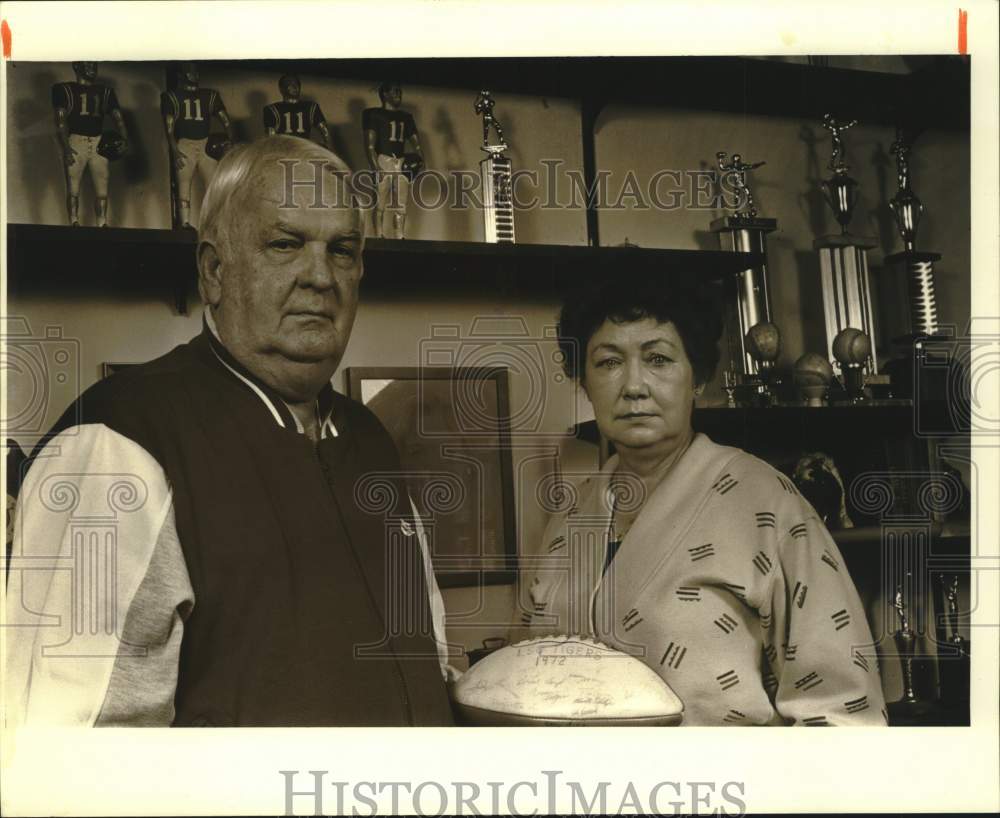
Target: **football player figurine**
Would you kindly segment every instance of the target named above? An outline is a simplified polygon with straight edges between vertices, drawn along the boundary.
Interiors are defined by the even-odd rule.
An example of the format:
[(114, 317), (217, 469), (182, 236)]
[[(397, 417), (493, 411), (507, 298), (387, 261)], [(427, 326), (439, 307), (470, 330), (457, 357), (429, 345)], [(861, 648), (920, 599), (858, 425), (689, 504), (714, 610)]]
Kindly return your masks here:
[[(69, 222), (74, 226), (79, 226), (79, 190), (84, 171), (89, 167), (96, 194), (95, 206), (98, 226), (107, 227), (108, 203), (109, 158), (118, 158), (128, 149), (128, 135), (114, 90), (108, 86), (96, 82), (97, 62), (73, 62), (76, 82), (59, 83), (52, 86), (52, 101), (58, 138), (61, 148), (67, 187), (67, 209)], [(105, 116), (111, 117), (117, 131), (102, 135)]]
[(313, 128), (319, 131), (324, 145), (329, 149), (333, 148), (330, 132), (323, 114), (318, 103), (300, 100), (301, 84), (298, 75), (286, 74), (280, 78), (278, 86), (283, 100), (267, 105), (263, 111), (263, 122), (267, 135), (284, 134), (310, 139)]
[(505, 142), (501, 124), (494, 114), (495, 101), (492, 97), (491, 92), (487, 90), (481, 90), (477, 96), (474, 105), (474, 112), (483, 116), (483, 149), (489, 147), (489, 131), (491, 124), (496, 132), (499, 143), (498, 148), (503, 149), (507, 147)]
[[(179, 66), (177, 90), (162, 92), (161, 97), (161, 112), (167, 137), (171, 160), (176, 176), (176, 209), (177, 223), (190, 229), (190, 196), (196, 168), (200, 168), (206, 185), (214, 171), (215, 163), (227, 143), (231, 144), (233, 136), (231, 123), (219, 93), (212, 89), (199, 87), (199, 76), (195, 62), (184, 62)], [(218, 117), (225, 131), (225, 139), (214, 149), (209, 145), (212, 116)], [(214, 142), (219, 142), (218, 136), (213, 135)]]
[[(366, 109), (363, 113), (363, 127), (367, 157), (377, 179), (377, 197), (374, 215), (374, 235), (378, 237), (403, 238), (410, 179), (423, 168), (423, 158), (416, 127), (412, 115), (399, 107), (402, 101), (401, 86), (396, 82), (384, 82), (377, 89), (383, 107)], [(382, 225), (387, 208), (392, 216), (392, 226), (388, 234)]]

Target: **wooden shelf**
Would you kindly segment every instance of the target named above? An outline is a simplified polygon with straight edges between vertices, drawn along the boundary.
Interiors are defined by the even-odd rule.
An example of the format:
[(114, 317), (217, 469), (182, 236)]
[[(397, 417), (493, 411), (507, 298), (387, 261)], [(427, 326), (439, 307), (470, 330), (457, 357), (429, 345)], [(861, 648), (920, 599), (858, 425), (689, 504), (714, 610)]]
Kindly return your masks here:
[[(567, 287), (585, 280), (612, 276), (626, 266), (646, 270), (652, 275), (685, 276), (718, 279), (760, 263), (757, 254), (711, 251), (523, 244), (501, 245), (484, 243), (372, 239), (366, 245), (363, 294), (392, 294), (398, 296), (445, 298), (454, 294), (550, 299), (558, 297)], [(170, 295), (183, 315), (196, 280), (195, 254), (196, 236), (192, 231), (9, 224), (8, 228), (9, 291), (72, 294), (157, 292)]]
[[(908, 74), (824, 67), (741, 57), (560, 57), (295, 60), (294, 65), (299, 72), (337, 79), (371, 80), (398, 76), (405, 84), (467, 89), (472, 96), (483, 87), (499, 94), (588, 99), (600, 105), (623, 104), (792, 117), (819, 122), (825, 112), (835, 112), (839, 119), (857, 118), (863, 124), (904, 125), (917, 132), (928, 126), (953, 130), (969, 130), (969, 58), (952, 55), (917, 58), (923, 67)], [(288, 61), (203, 61), (203, 73), (213, 65), (236, 69), (249, 67), (279, 74), (289, 65)]]

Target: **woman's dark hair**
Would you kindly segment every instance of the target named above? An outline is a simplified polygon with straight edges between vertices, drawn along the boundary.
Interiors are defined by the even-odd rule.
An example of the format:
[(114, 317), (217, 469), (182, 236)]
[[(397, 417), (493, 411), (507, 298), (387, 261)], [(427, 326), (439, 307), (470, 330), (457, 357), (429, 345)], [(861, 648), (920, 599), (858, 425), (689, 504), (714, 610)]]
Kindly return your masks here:
[(678, 332), (692, 366), (695, 385), (707, 384), (712, 378), (720, 358), (718, 343), (722, 333), (722, 313), (717, 296), (709, 285), (688, 280), (672, 279), (645, 270), (620, 274), (572, 293), (565, 299), (559, 318), (558, 341), (563, 357), (563, 368), (570, 378), (582, 382), (588, 342), (600, 326), (607, 320), (617, 323), (628, 323), (650, 318), (662, 323), (671, 322)]

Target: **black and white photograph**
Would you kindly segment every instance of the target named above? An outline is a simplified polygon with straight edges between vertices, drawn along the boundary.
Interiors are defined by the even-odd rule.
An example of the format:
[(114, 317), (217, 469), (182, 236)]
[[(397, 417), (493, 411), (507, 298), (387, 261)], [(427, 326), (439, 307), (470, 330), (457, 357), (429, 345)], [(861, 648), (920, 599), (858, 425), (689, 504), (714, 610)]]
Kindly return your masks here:
[[(974, 809), (997, 807), (997, 505), (998, 377), (996, 4), (976, 1), (967, 9), (875, 3), (869, 30), (847, 40), (843, 20), (823, 35), (787, 2), (705, 21), (638, 2), (623, 7), (652, 28), (630, 40), (606, 8), (564, 43), (543, 34), (567, 4), (510, 5), (423, 3), (397, 4), (410, 33), (386, 33), (386, 14), (342, 3), (89, 3), (41, 25), (63, 3), (4, 4), (3, 432), (7, 499), (2, 652), (3, 814), (651, 814)], [(309, 29), (308, 46), (273, 42), (282, 26)], [(122, 44), (144, 7), (161, 26)], [(974, 784), (946, 797), (957, 764)], [(825, 8), (866, 28), (857, 6)], [(833, 726), (837, 734), (763, 729)], [(93, 39), (68, 37), (73, 16)], [(205, 32), (202, 45), (174, 29)], [(649, 43), (678, 22), (661, 48)]]

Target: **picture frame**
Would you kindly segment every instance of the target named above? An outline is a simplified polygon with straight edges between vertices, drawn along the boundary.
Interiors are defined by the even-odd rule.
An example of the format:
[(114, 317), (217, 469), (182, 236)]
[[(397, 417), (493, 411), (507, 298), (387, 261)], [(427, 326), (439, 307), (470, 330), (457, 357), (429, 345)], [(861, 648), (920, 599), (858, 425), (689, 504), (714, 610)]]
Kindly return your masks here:
[(517, 547), (510, 424), (509, 373), (505, 367), (348, 367), (345, 374), (349, 396), (367, 406), (383, 423), (396, 445), (412, 499), (424, 525), (438, 584), (442, 587), (513, 584), (516, 580)]

